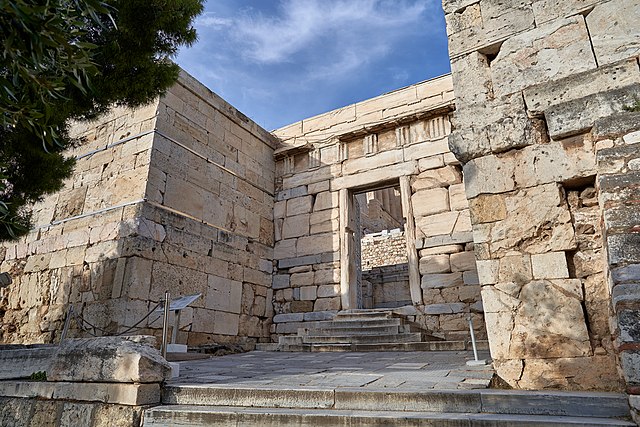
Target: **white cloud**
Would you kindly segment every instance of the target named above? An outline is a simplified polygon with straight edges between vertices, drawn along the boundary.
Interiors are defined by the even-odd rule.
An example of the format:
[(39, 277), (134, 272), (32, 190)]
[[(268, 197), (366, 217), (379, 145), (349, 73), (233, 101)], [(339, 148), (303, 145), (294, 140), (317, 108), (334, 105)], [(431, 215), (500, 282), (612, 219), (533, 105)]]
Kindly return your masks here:
[(217, 16), (213, 13), (209, 12), (205, 12), (205, 13), (197, 18), (195, 22), (195, 26), (199, 28), (219, 29), (223, 29), (232, 25), (234, 20)]
[[(416, 25), (426, 29), (426, 13), (434, 2), (426, 0), (414, 1), (352, 0), (284, 0), (279, 5), (279, 16), (245, 15), (237, 18), (234, 23), (232, 37), (243, 49), (244, 57), (257, 63), (271, 64), (291, 61), (292, 56), (306, 53), (311, 58), (314, 52), (320, 57), (329, 53), (339, 58), (321, 58), (330, 61), (334, 59), (341, 63), (349, 62), (352, 68), (365, 61), (367, 56), (384, 54), (398, 37), (414, 32)], [(364, 59), (360, 61), (352, 61), (355, 54)], [(309, 62), (317, 62), (310, 58)]]

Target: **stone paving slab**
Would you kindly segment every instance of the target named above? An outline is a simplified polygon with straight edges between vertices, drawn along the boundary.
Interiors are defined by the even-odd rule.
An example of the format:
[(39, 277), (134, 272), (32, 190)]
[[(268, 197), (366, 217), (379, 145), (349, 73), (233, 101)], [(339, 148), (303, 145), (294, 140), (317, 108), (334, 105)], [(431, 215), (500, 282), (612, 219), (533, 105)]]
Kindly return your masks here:
[[(471, 351), (423, 352), (357, 352), (335, 353), (299, 353), (254, 351), (247, 353), (180, 362), (180, 377), (169, 381), (168, 386), (183, 385), (241, 386), (258, 385), (283, 389), (297, 387), (313, 389), (322, 388), (334, 389), (355, 387), (413, 391), (419, 390), (486, 389), (494, 372), (491, 366), (472, 367), (466, 366), (466, 361), (474, 359)], [(488, 352), (480, 352), (479, 358), (489, 359)]]

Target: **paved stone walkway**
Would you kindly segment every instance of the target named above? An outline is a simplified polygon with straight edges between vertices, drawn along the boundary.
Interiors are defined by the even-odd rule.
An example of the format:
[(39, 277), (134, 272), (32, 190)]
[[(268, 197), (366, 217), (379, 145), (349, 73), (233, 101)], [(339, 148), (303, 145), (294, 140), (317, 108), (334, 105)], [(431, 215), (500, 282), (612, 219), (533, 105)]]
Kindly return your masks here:
[[(486, 388), (493, 374), (491, 366), (467, 366), (466, 361), (473, 360), (473, 353), (468, 351), (412, 352), (318, 352), (304, 353), (255, 351), (247, 353), (190, 361), (180, 362), (180, 377), (169, 382), (169, 385), (200, 385), (282, 388), (325, 388), (358, 387), (377, 389), (389, 388), (398, 391), (417, 391), (429, 389), (463, 389)], [(479, 352), (480, 359), (489, 359), (489, 352)]]

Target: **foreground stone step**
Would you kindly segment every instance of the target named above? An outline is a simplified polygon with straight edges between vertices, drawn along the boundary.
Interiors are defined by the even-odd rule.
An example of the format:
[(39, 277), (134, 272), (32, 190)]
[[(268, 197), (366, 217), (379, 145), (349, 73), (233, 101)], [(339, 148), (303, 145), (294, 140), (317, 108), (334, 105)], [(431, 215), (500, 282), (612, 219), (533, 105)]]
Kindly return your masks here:
[(257, 408), (218, 406), (190, 406), (177, 405), (151, 408), (145, 412), (143, 427), (205, 426), (292, 426), (305, 427), (328, 426), (389, 426), (410, 427), (433, 426), (461, 427), (480, 426), (512, 426), (516, 425), (525, 427), (544, 426), (577, 426), (594, 427), (617, 426), (635, 426), (634, 423), (615, 419), (557, 416), (461, 413), (441, 413), (394, 411), (367, 411), (273, 408)]
[(298, 335), (305, 336), (305, 335), (324, 336), (359, 335), (385, 335), (398, 334), (405, 331), (403, 326), (393, 325), (391, 326), (374, 326), (350, 327), (350, 326), (326, 328), (327, 329), (313, 328), (306, 329), (302, 328), (298, 330)]
[(397, 334), (377, 335), (306, 335), (302, 337), (305, 344), (326, 344), (341, 343), (362, 344), (395, 343), (420, 342), (422, 338), (420, 333), (395, 333)]
[(445, 390), (399, 391), (391, 389), (372, 389), (347, 387), (334, 389), (330, 388), (304, 388), (276, 389), (267, 387), (189, 386), (167, 386), (163, 389), (162, 398), (163, 404), (177, 405), (255, 407), (270, 408), (274, 407), (379, 411), (398, 411), (460, 413), (487, 413), (521, 415), (590, 417), (605, 418), (629, 417), (629, 409), (627, 397), (623, 394), (591, 392), (558, 392), (503, 390)]
[[(451, 351), (472, 350), (471, 342), (465, 341), (426, 341), (424, 342), (390, 343), (362, 344), (341, 344), (337, 343), (331, 344), (303, 344), (283, 345), (277, 344), (266, 346), (260, 346), (261, 350), (269, 351), (298, 352), (347, 352), (351, 351), (366, 352), (420, 351)], [(477, 346), (479, 350), (488, 350), (488, 341), (478, 341)]]
[(338, 321), (342, 320), (351, 320), (374, 319), (386, 319), (394, 317), (391, 311), (379, 310), (350, 310), (346, 311), (339, 311), (333, 319)]
[(356, 329), (368, 327), (383, 327), (402, 326), (402, 321), (398, 318), (385, 318), (381, 319), (375, 318), (367, 318), (363, 319), (344, 319), (329, 321), (324, 321), (316, 322), (313, 326), (314, 329), (344, 329), (342, 328)]

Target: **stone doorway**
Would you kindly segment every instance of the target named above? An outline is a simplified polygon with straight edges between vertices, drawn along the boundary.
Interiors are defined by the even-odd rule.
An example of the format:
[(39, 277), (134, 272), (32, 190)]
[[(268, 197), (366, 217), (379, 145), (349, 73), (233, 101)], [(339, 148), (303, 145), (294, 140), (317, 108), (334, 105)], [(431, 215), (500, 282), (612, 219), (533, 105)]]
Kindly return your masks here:
[(342, 225), (341, 252), (342, 272), (341, 283), (343, 299), (343, 308), (393, 308), (413, 304), (411, 280), (411, 251), (415, 252), (415, 247), (409, 243), (415, 240), (415, 230), (407, 225), (407, 212), (410, 207), (410, 194), (403, 195), (401, 179), (357, 189), (341, 190), (341, 217)]
[(408, 259), (405, 232), (405, 221), (402, 211), (400, 188), (399, 183), (395, 186), (355, 194), (357, 210), (356, 216), (359, 221), (359, 246), (356, 250), (356, 256), (359, 255), (359, 284), (362, 294), (362, 308), (392, 308), (411, 304), (411, 298), (409, 286)]

